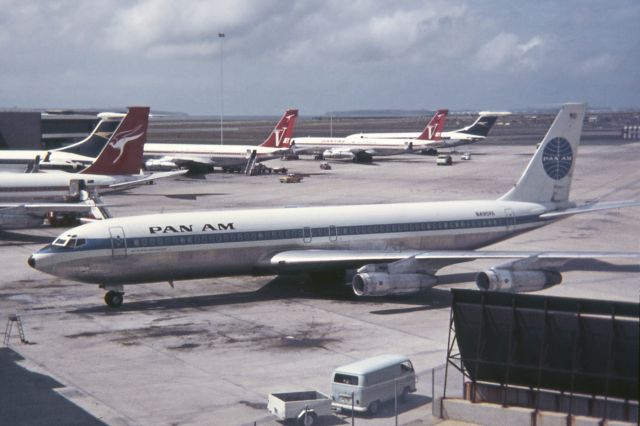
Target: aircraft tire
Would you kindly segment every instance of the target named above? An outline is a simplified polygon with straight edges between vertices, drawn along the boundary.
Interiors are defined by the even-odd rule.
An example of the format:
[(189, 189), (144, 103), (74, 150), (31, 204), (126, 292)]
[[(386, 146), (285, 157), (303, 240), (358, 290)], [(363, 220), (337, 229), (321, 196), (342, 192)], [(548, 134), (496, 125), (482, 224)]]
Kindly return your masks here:
[(106, 304), (111, 308), (116, 308), (121, 306), (123, 302), (124, 295), (123, 293), (110, 290), (105, 295), (104, 299)]

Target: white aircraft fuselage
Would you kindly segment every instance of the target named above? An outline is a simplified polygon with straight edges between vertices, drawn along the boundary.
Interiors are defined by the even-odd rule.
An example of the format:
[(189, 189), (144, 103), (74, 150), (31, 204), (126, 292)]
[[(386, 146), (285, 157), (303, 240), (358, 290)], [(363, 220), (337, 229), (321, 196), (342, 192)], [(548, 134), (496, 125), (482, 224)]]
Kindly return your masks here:
[(289, 151), (289, 147), (276, 148), (264, 147), (256, 145), (225, 145), (203, 144), (176, 144), (154, 143), (146, 143), (144, 149), (144, 154), (145, 160), (172, 157), (180, 158), (182, 156), (186, 156), (190, 158), (201, 158), (211, 162), (218, 166), (231, 166), (240, 164), (244, 166), (253, 151), (255, 151), (260, 161), (273, 158), (279, 158), (285, 153)]
[(48, 159), (46, 163), (41, 163), (41, 166), (72, 170), (80, 168), (93, 162), (94, 158), (72, 153), (40, 150), (6, 150), (0, 152), (0, 169), (5, 172), (24, 172), (28, 164), (34, 162), (38, 156), (43, 161), (48, 155)]
[(83, 180), (88, 190), (96, 190), (100, 193), (106, 193), (114, 190), (110, 186), (140, 179), (140, 176), (132, 175), (111, 175), (80, 174), (61, 172), (49, 172), (47, 173), (32, 173), (28, 174), (14, 173), (0, 173), (0, 201), (25, 202), (43, 201), (44, 200), (52, 202), (59, 201), (64, 201), (69, 194), (70, 185), (72, 180)]
[[(541, 226), (551, 222), (538, 217), (547, 210), (543, 204), (489, 200), (390, 204), (249, 210), (229, 210), (193, 213), (162, 214), (104, 220), (74, 228), (65, 242), (60, 240), (34, 254), (33, 261), (40, 271), (86, 283), (132, 284), (148, 282), (258, 273), (275, 273), (284, 266), (272, 263), (272, 256), (288, 250), (307, 250), (320, 249), (398, 252), (457, 249), (475, 249)], [(80, 247), (69, 239), (83, 242)]]

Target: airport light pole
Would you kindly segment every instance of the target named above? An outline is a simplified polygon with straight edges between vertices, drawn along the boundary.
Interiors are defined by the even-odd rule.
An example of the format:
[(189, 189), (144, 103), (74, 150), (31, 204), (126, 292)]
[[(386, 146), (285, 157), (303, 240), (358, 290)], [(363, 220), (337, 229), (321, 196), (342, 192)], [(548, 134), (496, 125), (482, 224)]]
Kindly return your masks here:
[(223, 42), (225, 37), (225, 33), (219, 32), (218, 37), (220, 40), (220, 144), (223, 145), (223, 127), (224, 105), (223, 82), (224, 73), (223, 72)]

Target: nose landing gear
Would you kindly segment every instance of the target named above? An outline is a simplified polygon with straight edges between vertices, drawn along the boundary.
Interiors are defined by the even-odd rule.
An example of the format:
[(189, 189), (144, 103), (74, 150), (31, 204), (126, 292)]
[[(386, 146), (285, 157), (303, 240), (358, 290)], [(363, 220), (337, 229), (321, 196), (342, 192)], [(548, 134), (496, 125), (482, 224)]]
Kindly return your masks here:
[(105, 294), (104, 299), (105, 303), (111, 308), (116, 308), (121, 306), (123, 302), (124, 298), (124, 291), (123, 286), (113, 286), (101, 285), (100, 287), (108, 291)]

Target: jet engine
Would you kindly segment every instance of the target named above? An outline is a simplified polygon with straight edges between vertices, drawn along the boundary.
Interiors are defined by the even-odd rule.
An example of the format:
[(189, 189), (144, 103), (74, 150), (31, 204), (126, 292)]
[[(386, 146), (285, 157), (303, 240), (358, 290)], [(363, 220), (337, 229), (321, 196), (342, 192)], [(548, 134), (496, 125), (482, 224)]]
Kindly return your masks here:
[(176, 170), (178, 167), (173, 161), (160, 159), (150, 159), (145, 162), (145, 169), (149, 171), (169, 171)]
[(509, 269), (491, 268), (488, 270), (477, 274), (476, 279), (476, 284), (479, 289), (485, 290), (516, 293), (537, 291), (548, 288), (561, 283), (562, 279), (562, 275), (557, 271), (545, 270), (517, 270)]
[(382, 296), (415, 293), (423, 289), (429, 288), (437, 284), (437, 280), (433, 275), (417, 273), (395, 273), (395, 274), (383, 272), (362, 272), (354, 275), (352, 282), (352, 286), (354, 293), (358, 296)]
[(356, 161), (356, 155), (351, 152), (347, 150), (327, 149), (322, 154), (323, 159), (342, 160), (351, 160)]
[(333, 149), (328, 149), (323, 152), (322, 156), (324, 159), (341, 160), (350, 160), (356, 163), (369, 163), (373, 161), (372, 155), (368, 153), (363, 151), (359, 151), (354, 153), (349, 150), (345, 149), (331, 148)]

